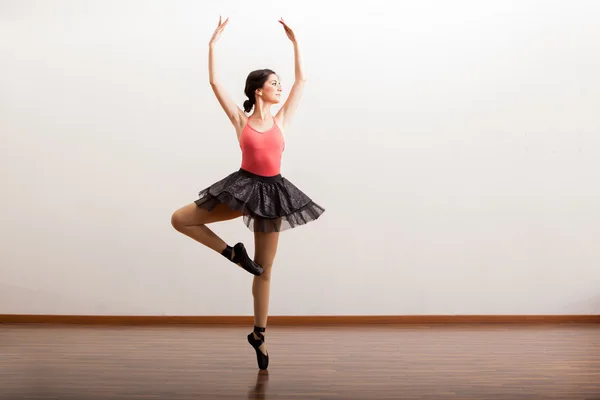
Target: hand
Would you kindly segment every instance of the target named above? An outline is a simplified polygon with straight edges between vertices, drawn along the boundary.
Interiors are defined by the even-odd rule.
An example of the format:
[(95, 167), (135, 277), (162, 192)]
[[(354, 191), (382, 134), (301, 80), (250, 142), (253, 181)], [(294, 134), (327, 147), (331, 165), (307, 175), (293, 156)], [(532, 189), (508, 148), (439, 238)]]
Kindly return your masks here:
[(221, 16), (220, 16), (218, 25), (209, 43), (210, 45), (214, 45), (218, 40), (220, 37), (225, 27), (229, 20), (229, 18), (227, 18), (223, 23)]
[(283, 25), (285, 32), (288, 38), (294, 43), (296, 43), (296, 39), (294, 33), (290, 27), (283, 21), (283, 18), (280, 18), (279, 22)]

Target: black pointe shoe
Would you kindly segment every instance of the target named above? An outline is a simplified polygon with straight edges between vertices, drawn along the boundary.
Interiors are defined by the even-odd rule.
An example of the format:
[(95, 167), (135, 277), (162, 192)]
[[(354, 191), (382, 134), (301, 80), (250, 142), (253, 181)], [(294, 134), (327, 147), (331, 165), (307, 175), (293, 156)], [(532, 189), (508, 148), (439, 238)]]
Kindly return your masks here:
[(250, 333), (247, 337), (248, 341), (252, 346), (255, 350), (257, 357), (257, 361), (259, 369), (264, 370), (268, 369), (269, 360), (269, 356), (262, 353), (262, 351), (258, 348), (265, 342), (264, 337), (261, 332), (265, 331), (265, 327), (260, 327), (254, 326), (254, 332), (259, 339), (255, 339), (254, 334)]
[(251, 259), (248, 255), (244, 245), (241, 242), (236, 244), (233, 248), (233, 258), (230, 258), (230, 261), (240, 266), (245, 270), (254, 275), (259, 276), (264, 272), (264, 269), (258, 264)]

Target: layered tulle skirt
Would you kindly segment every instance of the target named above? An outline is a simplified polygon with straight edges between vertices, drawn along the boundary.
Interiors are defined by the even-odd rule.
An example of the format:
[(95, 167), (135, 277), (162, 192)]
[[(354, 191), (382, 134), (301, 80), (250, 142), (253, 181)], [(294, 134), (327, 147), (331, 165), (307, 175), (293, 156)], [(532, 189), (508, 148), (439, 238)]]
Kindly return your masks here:
[(195, 201), (196, 205), (211, 211), (219, 204), (227, 205), (230, 209), (242, 212), (245, 225), (253, 232), (278, 232), (304, 225), (317, 219), (324, 213), (325, 209), (316, 203), (306, 194), (280, 174), (275, 176), (268, 177), (257, 175), (243, 169), (240, 169), (200, 191), (199, 198)]

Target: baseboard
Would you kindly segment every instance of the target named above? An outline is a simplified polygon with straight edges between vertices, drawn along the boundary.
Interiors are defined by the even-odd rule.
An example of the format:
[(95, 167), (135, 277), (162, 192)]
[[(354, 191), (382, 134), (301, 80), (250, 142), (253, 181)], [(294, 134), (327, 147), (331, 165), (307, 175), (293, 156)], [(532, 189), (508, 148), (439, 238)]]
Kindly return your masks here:
[[(269, 316), (268, 322), (269, 326), (278, 325), (298, 326), (303, 325), (397, 325), (414, 324), (421, 325), (444, 324), (558, 324), (581, 323), (600, 323), (600, 315), (382, 315), (366, 316)], [(0, 314), (0, 323), (7, 324), (70, 324), (93, 325), (162, 325), (185, 324), (210, 325), (235, 325), (246, 326), (253, 323), (253, 316), (123, 316), (101, 315), (62, 315)]]

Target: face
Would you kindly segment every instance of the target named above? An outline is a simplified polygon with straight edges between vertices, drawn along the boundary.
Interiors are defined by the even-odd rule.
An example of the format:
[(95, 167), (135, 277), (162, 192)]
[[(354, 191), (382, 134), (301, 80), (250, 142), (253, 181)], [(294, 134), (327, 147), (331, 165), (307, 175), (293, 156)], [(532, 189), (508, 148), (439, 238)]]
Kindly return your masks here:
[(281, 96), (282, 90), (280, 81), (277, 75), (271, 74), (261, 89), (258, 90), (257, 93), (265, 102), (272, 103), (279, 103)]

